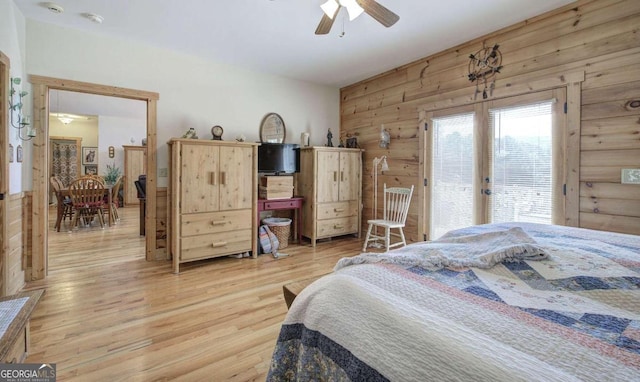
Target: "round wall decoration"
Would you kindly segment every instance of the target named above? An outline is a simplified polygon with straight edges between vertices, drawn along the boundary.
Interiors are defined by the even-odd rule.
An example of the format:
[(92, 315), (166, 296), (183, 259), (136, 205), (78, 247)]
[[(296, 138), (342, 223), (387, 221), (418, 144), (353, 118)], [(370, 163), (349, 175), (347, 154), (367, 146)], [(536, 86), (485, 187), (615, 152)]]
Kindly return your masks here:
[(472, 82), (476, 82), (476, 91), (474, 97), (475, 98), (479, 92), (479, 83), (482, 81), (484, 85), (483, 93), (483, 99), (487, 99), (487, 81), (492, 80), (490, 87), (490, 92), (492, 92), (495, 85), (495, 76), (502, 68), (501, 64), (502, 60), (502, 56), (497, 43), (492, 48), (484, 47), (474, 54), (470, 55), (468, 79)]
[(260, 126), (260, 141), (263, 143), (282, 143), (285, 141), (286, 133), (285, 125), (283, 119), (276, 113), (269, 113), (263, 117)]

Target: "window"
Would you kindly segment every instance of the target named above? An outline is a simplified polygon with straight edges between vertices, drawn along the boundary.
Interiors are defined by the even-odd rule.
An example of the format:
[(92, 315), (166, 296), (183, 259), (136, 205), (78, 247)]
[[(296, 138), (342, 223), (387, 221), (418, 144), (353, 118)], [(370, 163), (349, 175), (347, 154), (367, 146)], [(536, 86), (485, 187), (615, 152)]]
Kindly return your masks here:
[(475, 224), (516, 221), (558, 224), (558, 217), (564, 214), (562, 200), (562, 185), (564, 173), (564, 130), (565, 120), (563, 108), (565, 96), (565, 89), (555, 90), (484, 102), (466, 107), (427, 113), (430, 127), (425, 135), (425, 176), (429, 181), (428, 189), (425, 193), (425, 225), (429, 240), (435, 240), (447, 231)]
[(452, 229), (472, 225), (473, 217), (470, 213), (473, 209), (473, 188), (474, 179), (473, 168), (474, 158), (473, 145), (474, 113), (465, 114), (434, 118), (433, 123), (433, 147), (431, 164), (432, 182), (433, 186), (431, 190), (432, 203), (431, 208), (431, 226), (430, 237), (436, 238)]
[(486, 185), (492, 194), (489, 199), (489, 222), (504, 222), (517, 221), (552, 224), (552, 111), (553, 101), (547, 101), (542, 103), (489, 110), (489, 128), (493, 131), (488, 160), (491, 165), (490, 185)]

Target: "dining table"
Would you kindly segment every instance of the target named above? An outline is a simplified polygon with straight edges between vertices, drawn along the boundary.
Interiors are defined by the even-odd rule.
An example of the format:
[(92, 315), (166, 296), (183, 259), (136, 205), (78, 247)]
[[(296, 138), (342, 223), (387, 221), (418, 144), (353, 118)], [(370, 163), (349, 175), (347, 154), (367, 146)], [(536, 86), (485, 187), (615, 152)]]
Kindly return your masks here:
[[(108, 215), (108, 226), (111, 227), (114, 222), (114, 217), (111, 211), (112, 199), (112, 194), (113, 184), (105, 184), (104, 187), (105, 196), (108, 202), (106, 210)], [(61, 222), (63, 215), (64, 206), (60, 203), (58, 203), (57, 208), (57, 218), (56, 223), (58, 233), (60, 230)], [(71, 196), (71, 191), (68, 187), (62, 189), (59, 191), (62, 197), (62, 200), (66, 198)]]

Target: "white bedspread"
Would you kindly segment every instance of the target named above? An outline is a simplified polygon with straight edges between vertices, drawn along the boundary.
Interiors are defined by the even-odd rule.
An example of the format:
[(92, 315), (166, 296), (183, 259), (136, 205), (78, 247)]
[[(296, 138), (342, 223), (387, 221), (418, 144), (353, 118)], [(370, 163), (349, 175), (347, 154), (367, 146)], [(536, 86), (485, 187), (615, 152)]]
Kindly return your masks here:
[[(268, 380), (297, 380), (492, 381), (640, 381), (640, 237), (583, 230), (572, 228), (527, 224), (522, 226), (525, 232), (550, 254), (547, 260), (503, 263), (488, 269), (467, 268), (432, 271), (414, 264), (403, 265), (378, 262), (344, 267), (306, 287), (295, 300), (286, 318), (275, 351)], [(511, 224), (479, 226), (456, 232), (452, 237), (513, 228)]]

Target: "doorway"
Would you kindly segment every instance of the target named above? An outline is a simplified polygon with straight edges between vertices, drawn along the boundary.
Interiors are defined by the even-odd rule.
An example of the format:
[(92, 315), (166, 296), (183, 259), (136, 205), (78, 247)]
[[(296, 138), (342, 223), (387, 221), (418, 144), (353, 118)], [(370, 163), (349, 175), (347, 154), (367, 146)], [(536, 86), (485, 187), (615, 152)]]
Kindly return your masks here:
[(29, 79), (32, 85), (34, 115), (33, 120), (34, 127), (38, 133), (33, 140), (33, 179), (32, 222), (31, 241), (32, 245), (31, 260), (31, 274), (27, 276), (31, 281), (46, 278), (48, 267), (48, 252), (47, 248), (48, 226), (49, 145), (49, 91), (53, 89), (73, 91), (82, 93), (111, 96), (145, 101), (147, 106), (147, 146), (148, 154), (146, 158), (148, 171), (147, 178), (147, 210), (145, 224), (147, 228), (147, 234), (145, 240), (145, 258), (149, 261), (166, 259), (166, 254), (156, 250), (157, 233), (156, 228), (156, 141), (157, 101), (160, 97), (157, 93), (111, 86), (32, 75)]
[(559, 224), (564, 216), (563, 199), (564, 182), (565, 122), (564, 113), (565, 88), (489, 101), (457, 108), (441, 110), (430, 113), (425, 156), (430, 164), (428, 169), (429, 189), (425, 212), (428, 239), (434, 240), (451, 230), (477, 224), (514, 221), (553, 224)]
[(6, 153), (8, 146), (8, 111), (7, 107), (8, 103), (8, 95), (10, 62), (9, 57), (0, 51), (0, 151), (0, 269), (1, 279), (0, 296), (7, 295), (7, 276), (8, 272), (6, 268), (7, 250), (8, 229), (7, 222), (7, 201), (9, 193), (9, 166)]

